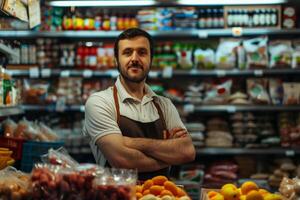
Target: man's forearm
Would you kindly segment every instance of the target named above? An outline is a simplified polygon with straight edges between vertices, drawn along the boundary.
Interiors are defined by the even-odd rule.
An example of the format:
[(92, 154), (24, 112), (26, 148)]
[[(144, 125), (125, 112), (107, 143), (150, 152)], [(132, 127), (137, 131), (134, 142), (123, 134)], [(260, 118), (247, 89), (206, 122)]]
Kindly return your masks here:
[(163, 140), (156, 139), (140, 138), (133, 138), (125, 137), (125, 144), (130, 148), (136, 149), (142, 152), (147, 155), (171, 165), (181, 164), (187, 162), (194, 160), (195, 156), (195, 150), (190, 137), (186, 137), (173, 139)]

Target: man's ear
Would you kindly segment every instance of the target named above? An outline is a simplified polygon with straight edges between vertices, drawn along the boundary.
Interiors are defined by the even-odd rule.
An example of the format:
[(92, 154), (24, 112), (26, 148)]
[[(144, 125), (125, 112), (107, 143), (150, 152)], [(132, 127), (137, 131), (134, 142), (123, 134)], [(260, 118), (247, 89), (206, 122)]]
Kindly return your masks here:
[(119, 66), (118, 62), (116, 58), (114, 58), (114, 62), (116, 67), (117, 67), (117, 68), (119, 72)]

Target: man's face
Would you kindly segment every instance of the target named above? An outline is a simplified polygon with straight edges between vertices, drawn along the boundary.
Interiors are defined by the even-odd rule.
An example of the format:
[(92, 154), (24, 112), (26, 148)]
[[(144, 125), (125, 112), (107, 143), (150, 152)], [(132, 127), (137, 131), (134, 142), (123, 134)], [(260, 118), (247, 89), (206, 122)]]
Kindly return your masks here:
[(150, 69), (151, 62), (150, 53), (150, 45), (148, 39), (142, 36), (138, 36), (130, 39), (119, 40), (119, 49), (118, 53), (119, 61), (119, 70), (121, 75), (125, 80), (130, 81), (135, 83), (139, 83), (143, 81), (147, 76)]

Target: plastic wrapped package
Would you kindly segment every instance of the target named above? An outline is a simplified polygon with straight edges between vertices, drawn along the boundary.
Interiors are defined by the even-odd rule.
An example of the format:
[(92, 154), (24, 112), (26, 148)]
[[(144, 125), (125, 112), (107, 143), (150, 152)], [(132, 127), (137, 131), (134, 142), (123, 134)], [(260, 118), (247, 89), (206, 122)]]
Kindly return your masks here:
[(24, 87), (23, 91), (24, 103), (31, 104), (44, 104), (47, 96), (48, 94), (49, 83), (44, 81), (31, 80), (25, 79), (24, 82), (23, 87)]
[(280, 184), (279, 191), (287, 200), (298, 200), (300, 197), (300, 180), (299, 178), (295, 178), (291, 179), (286, 177), (284, 177), (281, 182)]
[(42, 160), (44, 163), (56, 165), (60, 165), (64, 167), (70, 168), (74, 168), (79, 166), (79, 163), (70, 156), (65, 148), (61, 147), (55, 150), (53, 149), (52, 148), (48, 150), (48, 153), (42, 156)]
[(299, 104), (300, 100), (300, 83), (283, 83), (283, 89), (284, 93), (283, 102), (284, 105), (295, 105)]
[(224, 69), (230, 69), (235, 68), (237, 60), (236, 52), (236, 48), (240, 45), (240, 40), (232, 39), (221, 39), (220, 43), (217, 49), (216, 56), (216, 64), (217, 68)]
[(95, 190), (93, 186), (93, 182), (96, 176), (100, 176), (104, 172), (103, 168), (96, 165), (81, 165), (75, 168), (67, 168), (60, 166), (56, 165), (42, 164), (36, 164), (33, 170), (31, 175), (32, 187), (32, 200), (42, 199), (46, 200), (55, 199), (63, 199), (61, 200), (70, 199), (78, 200), (91, 199), (96, 199), (91, 197), (95, 196)]
[(137, 171), (135, 170), (121, 169), (116, 169), (114, 168), (110, 169), (106, 168), (105, 173), (95, 179), (96, 199), (105, 199), (116, 200), (120, 199), (125, 200), (131, 200), (135, 199), (135, 187), (137, 179)]
[(14, 133), (17, 126), (17, 125), (14, 121), (9, 118), (5, 119), (2, 123), (2, 125), (4, 132), (4, 136), (7, 137), (14, 137)]
[(268, 55), (267, 46), (268, 38), (266, 37), (259, 37), (257, 38), (251, 39), (243, 41), (243, 45), (245, 49), (246, 53), (246, 58), (247, 62), (246, 65), (246, 69), (255, 68), (267, 68), (268, 64)]
[(267, 86), (268, 80), (266, 79), (257, 79), (253, 78), (255, 79), (247, 79), (247, 92), (252, 102), (256, 104), (270, 104), (270, 100), (269, 95), (267, 91)]
[(194, 52), (194, 63), (196, 67), (196, 68), (201, 69), (213, 69), (215, 66), (215, 54), (213, 50), (212, 49), (208, 49), (202, 50), (204, 49), (197, 48)]
[(29, 199), (30, 195), (30, 180), (29, 175), (23, 173), (19, 171), (12, 167), (8, 167), (3, 170), (0, 171), (0, 199), (25, 200)]
[(292, 68), (299, 68), (300, 66), (300, 40), (295, 40), (294, 42), (293, 40), (293, 44), (294, 50), (292, 56)]
[(293, 51), (291, 41), (287, 40), (274, 40), (276, 41), (272, 41), (269, 43), (270, 61), (270, 68), (280, 67), (281, 68), (290, 68), (292, 64), (292, 57)]
[(214, 85), (207, 90), (205, 94), (205, 98), (203, 100), (204, 103), (207, 104), (222, 104), (227, 103), (227, 99), (230, 95), (230, 93), (232, 85), (232, 80), (227, 80), (227, 81), (223, 83), (218, 85)]
[(283, 89), (282, 80), (280, 79), (269, 79), (269, 92), (272, 104), (277, 105), (282, 105), (283, 97)]

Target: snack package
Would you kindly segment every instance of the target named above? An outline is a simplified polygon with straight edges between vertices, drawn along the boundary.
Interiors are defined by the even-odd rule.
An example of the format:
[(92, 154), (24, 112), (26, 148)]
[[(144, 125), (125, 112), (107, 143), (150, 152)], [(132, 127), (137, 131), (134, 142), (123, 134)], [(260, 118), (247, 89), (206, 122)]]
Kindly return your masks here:
[(193, 66), (192, 53), (193, 51), (191, 47), (187, 46), (183, 46), (176, 50), (176, 54), (177, 58), (178, 67), (182, 69), (191, 69)]
[(292, 179), (285, 177), (284, 176), (280, 184), (279, 191), (287, 200), (298, 200), (300, 197), (300, 179), (296, 177)]
[(5, 199), (24, 200), (29, 199), (31, 195), (30, 194), (30, 176), (19, 171), (12, 167), (8, 167), (0, 171), (0, 199)]
[(294, 50), (292, 56), (292, 68), (299, 68), (300, 66), (300, 40), (297, 40), (293, 41)]
[(38, 125), (39, 129), (42, 135), (43, 134), (46, 138), (47, 136), (47, 140), (50, 141), (55, 141), (59, 140), (59, 136), (49, 127), (43, 123), (41, 122), (39, 122)]
[(44, 104), (47, 96), (48, 94), (49, 83), (48, 83), (44, 81), (31, 80), (25, 79), (24, 82), (23, 87), (23, 91), (24, 103), (31, 104)]
[(299, 101), (300, 95), (300, 83), (283, 83), (283, 89), (284, 93), (283, 104), (286, 105), (296, 105), (300, 103), (300, 99)]
[(212, 86), (211, 88), (206, 91), (204, 100), (203, 101), (204, 103), (209, 104), (222, 104), (226, 103), (227, 98), (230, 96), (231, 89), (232, 85), (232, 80), (229, 80), (219, 85)]
[(236, 52), (236, 48), (240, 45), (240, 40), (232, 39), (221, 39), (221, 40), (216, 52), (216, 64), (217, 68), (224, 69), (230, 69), (235, 68), (237, 60)]
[(268, 38), (266, 37), (259, 37), (257, 38), (251, 39), (243, 41), (243, 45), (245, 49), (246, 53), (246, 58), (247, 62), (246, 65), (246, 69), (255, 68), (267, 68), (268, 64), (268, 57), (267, 46)]
[(272, 104), (277, 105), (282, 105), (283, 97), (283, 89), (282, 80), (280, 79), (269, 79), (269, 92)]
[(270, 61), (270, 68), (278, 67), (283, 68), (290, 68), (292, 64), (292, 55), (293, 51), (291, 41), (287, 40), (274, 40), (276, 41), (272, 41), (269, 43)]
[(137, 171), (135, 170), (121, 169), (112, 168), (110, 169), (106, 168), (104, 173), (100, 176), (98, 176), (95, 180), (94, 185), (96, 193), (96, 199), (115, 199), (116, 196), (123, 200), (131, 200), (135, 199), (135, 187), (137, 179)]
[(199, 69), (213, 69), (215, 66), (215, 54), (213, 50), (211, 49), (201, 50), (203, 49), (197, 48), (194, 52), (194, 63), (196, 68)]
[(257, 79), (253, 78), (255, 79), (247, 79), (247, 91), (251, 101), (255, 104), (270, 104), (270, 100), (269, 95), (267, 91), (267, 83), (268, 83), (267, 79)]

